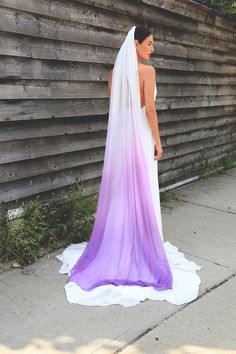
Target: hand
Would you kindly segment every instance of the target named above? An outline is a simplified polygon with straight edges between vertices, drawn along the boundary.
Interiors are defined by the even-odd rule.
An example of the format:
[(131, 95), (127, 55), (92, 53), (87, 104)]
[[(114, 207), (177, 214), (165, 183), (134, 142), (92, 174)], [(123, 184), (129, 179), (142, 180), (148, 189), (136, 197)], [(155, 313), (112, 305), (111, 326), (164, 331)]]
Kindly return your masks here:
[(162, 156), (163, 152), (162, 145), (160, 144), (155, 143), (154, 148), (154, 160), (160, 160)]

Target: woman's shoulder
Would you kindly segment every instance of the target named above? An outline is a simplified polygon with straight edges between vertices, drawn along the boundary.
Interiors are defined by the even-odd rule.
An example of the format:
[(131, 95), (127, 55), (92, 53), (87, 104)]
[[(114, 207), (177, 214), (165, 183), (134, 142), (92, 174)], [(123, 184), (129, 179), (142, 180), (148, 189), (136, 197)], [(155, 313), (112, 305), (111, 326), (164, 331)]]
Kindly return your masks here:
[(155, 68), (151, 65), (145, 64), (139, 64), (139, 72), (142, 76), (146, 78), (155, 77), (156, 73), (156, 72)]
[(142, 66), (140, 67), (141, 69), (142, 70), (146, 73), (150, 74), (155, 73), (156, 70), (155, 69), (152, 65), (145, 64), (141, 64)]
[[(144, 64), (140, 63), (138, 68), (140, 72), (141, 72), (146, 75), (151, 76), (149, 75), (154, 76), (155, 76), (156, 72), (156, 70), (152, 65)], [(112, 75), (114, 67), (113, 68), (109, 70), (108, 76), (111, 80), (112, 76)]]

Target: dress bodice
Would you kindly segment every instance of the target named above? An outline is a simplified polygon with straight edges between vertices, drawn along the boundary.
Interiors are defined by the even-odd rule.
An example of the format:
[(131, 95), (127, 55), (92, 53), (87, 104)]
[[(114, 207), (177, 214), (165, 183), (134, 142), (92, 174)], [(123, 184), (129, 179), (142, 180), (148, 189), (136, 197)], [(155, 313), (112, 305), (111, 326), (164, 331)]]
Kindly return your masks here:
[(154, 96), (154, 102), (156, 100), (157, 92), (156, 84), (155, 83)]

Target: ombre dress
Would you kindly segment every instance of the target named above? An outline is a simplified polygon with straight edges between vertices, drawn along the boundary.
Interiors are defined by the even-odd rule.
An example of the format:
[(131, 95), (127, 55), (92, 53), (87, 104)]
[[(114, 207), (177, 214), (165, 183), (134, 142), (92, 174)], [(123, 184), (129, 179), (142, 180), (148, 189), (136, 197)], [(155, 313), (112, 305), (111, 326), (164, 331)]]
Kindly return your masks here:
[[(103, 170), (97, 209), (94, 226), (88, 243), (72, 244), (66, 248), (62, 254), (55, 257), (64, 263), (58, 271), (63, 274), (68, 274), (68, 281), (65, 287), (67, 300), (71, 303), (93, 306), (103, 306), (115, 304), (119, 304), (126, 307), (133, 306), (146, 299), (159, 300), (165, 300), (173, 304), (179, 305), (194, 300), (198, 295), (199, 286), (201, 282), (196, 270), (202, 269), (196, 263), (187, 260), (177, 247), (168, 242), (164, 242), (163, 237), (158, 178), (158, 161), (154, 159), (154, 139), (145, 112), (145, 105), (141, 110), (141, 115), (134, 115), (128, 106), (127, 112), (123, 112), (117, 120), (109, 121)], [(155, 100), (157, 91), (155, 86)]]

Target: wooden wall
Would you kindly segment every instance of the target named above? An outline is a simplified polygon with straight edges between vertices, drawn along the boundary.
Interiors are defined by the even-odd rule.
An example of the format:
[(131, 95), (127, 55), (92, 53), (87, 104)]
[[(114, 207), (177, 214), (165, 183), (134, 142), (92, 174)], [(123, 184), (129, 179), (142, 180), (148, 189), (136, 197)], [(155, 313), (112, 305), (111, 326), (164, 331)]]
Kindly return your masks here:
[(204, 7), (186, 0), (130, 0), (80, 0), (0, 0), (0, 201), (14, 207), (25, 199), (40, 193), (46, 199), (79, 180), (83, 179), (86, 193), (98, 192), (102, 170), (108, 114), (108, 102), (107, 80), (108, 72), (112, 67), (118, 50), (130, 28), (135, 24), (147, 25), (153, 32), (155, 45), (155, 54), (150, 61), (157, 71), (157, 97), (156, 104), (164, 153), (159, 165), (160, 186), (165, 186), (197, 174), (205, 164), (236, 152), (236, 23), (225, 16), (218, 15)]

